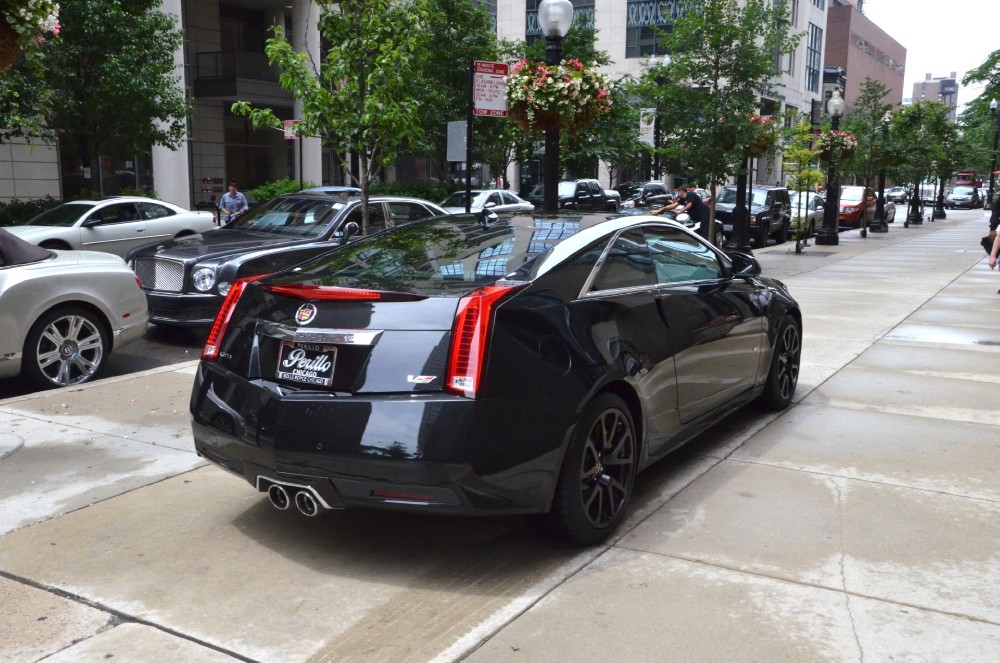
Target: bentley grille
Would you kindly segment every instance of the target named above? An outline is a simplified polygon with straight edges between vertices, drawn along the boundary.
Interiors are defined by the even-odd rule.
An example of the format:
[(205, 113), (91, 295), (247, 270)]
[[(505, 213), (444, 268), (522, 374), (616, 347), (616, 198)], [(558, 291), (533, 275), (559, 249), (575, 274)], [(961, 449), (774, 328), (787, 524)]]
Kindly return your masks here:
[(156, 258), (139, 258), (135, 260), (134, 270), (144, 288), (153, 290), (179, 293), (183, 291), (184, 277), (184, 265), (180, 262)]

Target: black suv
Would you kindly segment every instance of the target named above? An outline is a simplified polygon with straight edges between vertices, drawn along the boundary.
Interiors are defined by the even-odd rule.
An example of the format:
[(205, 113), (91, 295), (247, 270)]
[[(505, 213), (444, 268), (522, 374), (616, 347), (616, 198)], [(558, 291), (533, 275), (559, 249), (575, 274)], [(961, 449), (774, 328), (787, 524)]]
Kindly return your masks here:
[[(558, 186), (558, 204), (559, 208), (573, 209), (581, 211), (605, 211), (618, 212), (621, 207), (621, 195), (616, 191), (606, 191), (596, 179), (561, 180)], [(543, 184), (537, 184), (525, 198), (537, 207), (544, 206), (544, 188)]]
[[(757, 248), (766, 247), (768, 237), (774, 236), (777, 245), (785, 242), (791, 231), (791, 213), (790, 196), (787, 188), (754, 184), (747, 202), (750, 214), (747, 232), (749, 241)], [(736, 202), (737, 190), (735, 186), (727, 186), (720, 194), (716, 202), (716, 218), (722, 221), (727, 241), (733, 230), (731, 215)]]

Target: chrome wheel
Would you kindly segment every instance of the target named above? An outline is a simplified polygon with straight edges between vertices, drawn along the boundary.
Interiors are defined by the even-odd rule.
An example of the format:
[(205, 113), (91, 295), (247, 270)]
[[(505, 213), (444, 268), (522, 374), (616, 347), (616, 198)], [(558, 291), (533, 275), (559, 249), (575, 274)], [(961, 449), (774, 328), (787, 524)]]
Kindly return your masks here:
[(39, 322), (29, 336), (26, 349), (31, 368), (28, 374), (46, 386), (67, 386), (79, 384), (93, 379), (103, 366), (106, 342), (103, 331), (92, 314), (81, 311), (71, 311), (51, 315)]

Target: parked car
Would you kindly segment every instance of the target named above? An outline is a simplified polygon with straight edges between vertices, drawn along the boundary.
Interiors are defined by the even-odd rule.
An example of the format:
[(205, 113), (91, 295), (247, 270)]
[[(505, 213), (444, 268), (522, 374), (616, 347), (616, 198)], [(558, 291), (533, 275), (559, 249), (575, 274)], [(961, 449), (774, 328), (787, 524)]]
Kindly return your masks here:
[(839, 226), (844, 227), (857, 228), (861, 227), (863, 218), (866, 224), (871, 222), (875, 215), (876, 207), (876, 200), (874, 192), (869, 188), (861, 186), (842, 186), (839, 195)]
[(616, 189), (622, 198), (621, 209), (634, 209), (648, 207), (651, 200), (661, 200), (666, 196), (670, 196), (670, 192), (664, 183), (660, 181), (651, 181), (649, 182), (629, 182), (619, 185)]
[[(182, 326), (210, 326), (226, 294), (238, 278), (277, 271), (332, 249), (351, 238), (362, 225), (361, 196), (335, 192), (301, 192), (276, 197), (244, 214), (231, 224), (210, 233), (141, 247), (128, 254), (128, 262), (140, 280), (149, 304), (151, 322), (161, 325)], [(425, 200), (396, 196), (370, 196), (369, 201), (369, 232), (376, 232), (392, 226), (447, 213), (443, 208)]]
[[(532, 203), (517, 196), (505, 190), (489, 189), (473, 189), (469, 213), (481, 214), (485, 209), (493, 213), (523, 211), (531, 211), (535, 208)], [(453, 193), (438, 204), (449, 213), (466, 213), (466, 195), (464, 189)]]
[[(791, 203), (788, 188), (763, 185), (753, 185), (748, 201), (749, 213), (748, 241), (758, 248), (764, 248), (769, 237), (773, 236), (777, 244), (785, 242), (791, 231)], [(731, 216), (737, 200), (737, 190), (735, 186), (728, 186), (722, 190), (716, 203), (716, 217), (723, 221), (727, 241), (733, 230)]]
[[(607, 192), (596, 179), (561, 180), (558, 187), (558, 202), (559, 208), (572, 209), (582, 211), (599, 211), (604, 210), (618, 213), (622, 206), (620, 193), (613, 190)], [(542, 207), (544, 203), (544, 184), (537, 184), (525, 198), (537, 207)]]
[(0, 227), (0, 336), (0, 378), (22, 377), (40, 389), (77, 385), (93, 380), (100, 375), (111, 352), (143, 336), (147, 322), (146, 301), (134, 275), (120, 257), (101, 252), (49, 250), (30, 244)]
[(909, 195), (910, 191), (907, 187), (897, 186), (896, 187), (892, 187), (885, 192), (887, 200), (890, 200), (895, 203), (904, 204), (909, 201)]
[(886, 223), (893, 223), (895, 220), (896, 210), (896, 206), (894, 202), (890, 200), (886, 200), (884, 203), (884, 208)]
[(326, 192), (354, 194), (361, 194), (362, 190), (357, 187), (341, 185), (324, 185), (301, 190), (304, 192)]
[(651, 215), (607, 219), (606, 213), (564, 214), (545, 219), (560, 231), (541, 235), (536, 214), (515, 215), (486, 225), (474, 214), (436, 218), (386, 230), (284, 272), (234, 284), (209, 336), (194, 381), (190, 410), (197, 454), (248, 481), (280, 510), (294, 507), (310, 517), (328, 508), (366, 507), (436, 514), (537, 513), (552, 532), (583, 545), (602, 541), (623, 521), (638, 472), (739, 407), (755, 400), (767, 408), (782, 409), (791, 403), (799, 373), (802, 333), (801, 310), (782, 283), (762, 276), (753, 256), (722, 253), (679, 225)]
[(945, 207), (950, 209), (959, 208), (965, 208), (972, 209), (977, 208), (983, 205), (983, 201), (977, 188), (965, 186), (958, 186), (950, 193), (945, 198), (944, 203)]
[(791, 215), (793, 219), (792, 224), (793, 233), (798, 230), (798, 219), (802, 218), (800, 238), (807, 238), (815, 236), (817, 227), (821, 227), (823, 222), (825, 198), (821, 195), (813, 192), (792, 192), (790, 200)]
[(216, 227), (214, 213), (206, 211), (189, 211), (167, 202), (143, 197), (115, 197), (106, 199), (69, 201), (38, 215), (23, 225), (6, 227), (10, 232), (31, 243), (48, 249), (104, 251), (123, 257), (132, 249), (145, 243), (183, 237), (207, 231)]

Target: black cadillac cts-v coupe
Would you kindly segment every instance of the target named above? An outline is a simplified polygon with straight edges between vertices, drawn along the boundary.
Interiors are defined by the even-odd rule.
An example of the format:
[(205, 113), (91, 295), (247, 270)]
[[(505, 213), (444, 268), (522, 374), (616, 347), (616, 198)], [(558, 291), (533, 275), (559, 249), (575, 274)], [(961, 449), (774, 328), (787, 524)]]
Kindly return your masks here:
[(209, 335), (190, 401), (197, 453), (246, 479), (281, 509), (295, 508), (310, 516), (330, 508), (375, 507), (445, 514), (534, 513), (556, 533), (584, 545), (602, 540), (622, 521), (639, 471), (740, 407), (754, 400), (771, 409), (788, 407), (796, 387), (801, 351), (801, 312), (782, 283), (760, 276), (760, 267), (750, 255), (725, 255), (679, 224), (654, 217), (522, 214), (488, 223), (475, 216), (439, 217), (384, 231), (277, 274), (234, 284)]

